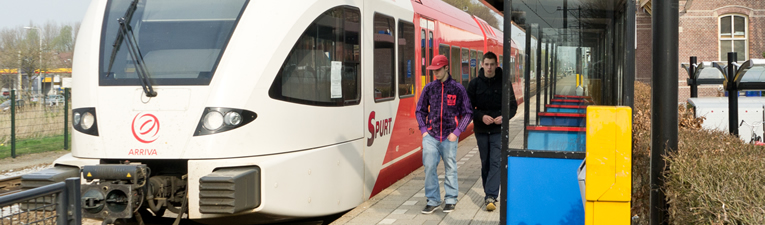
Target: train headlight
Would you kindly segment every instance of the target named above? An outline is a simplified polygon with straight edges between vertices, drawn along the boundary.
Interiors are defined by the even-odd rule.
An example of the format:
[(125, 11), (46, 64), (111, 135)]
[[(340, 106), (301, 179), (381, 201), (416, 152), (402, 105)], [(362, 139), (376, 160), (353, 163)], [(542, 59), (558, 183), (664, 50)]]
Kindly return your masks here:
[(239, 109), (218, 107), (207, 107), (203, 112), (198, 125), (194, 133), (194, 136), (200, 136), (224, 132), (241, 127), (253, 121), (257, 118), (257, 114), (251, 111)]
[(217, 130), (223, 125), (223, 114), (217, 111), (209, 111), (204, 117), (203, 121), (203, 125), (205, 129), (210, 130), (212, 131)]
[(237, 112), (232, 111), (225, 114), (224, 119), (225, 124), (229, 126), (235, 126), (240, 124), (242, 120), (242, 119), (241, 115)]
[(76, 111), (73, 115), (73, 125), (75, 126), (79, 126), (79, 124), (81, 120), (81, 113), (77, 112)]
[(72, 109), (73, 120), (72, 123), (74, 129), (82, 133), (98, 136), (97, 120), (95, 108), (80, 108)]
[(82, 116), (81, 127), (85, 130), (89, 130), (93, 125), (95, 121), (95, 117), (92, 113), (88, 112), (85, 112)]

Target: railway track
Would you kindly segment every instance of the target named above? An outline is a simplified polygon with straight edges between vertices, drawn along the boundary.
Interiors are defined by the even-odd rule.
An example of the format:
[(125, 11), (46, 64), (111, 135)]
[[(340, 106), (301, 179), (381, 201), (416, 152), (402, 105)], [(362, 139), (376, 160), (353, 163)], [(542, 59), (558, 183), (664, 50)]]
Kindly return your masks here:
[(2, 196), (14, 193), (19, 192), (21, 188), (21, 176), (14, 176), (12, 177), (11, 177), (0, 179), (0, 196)]

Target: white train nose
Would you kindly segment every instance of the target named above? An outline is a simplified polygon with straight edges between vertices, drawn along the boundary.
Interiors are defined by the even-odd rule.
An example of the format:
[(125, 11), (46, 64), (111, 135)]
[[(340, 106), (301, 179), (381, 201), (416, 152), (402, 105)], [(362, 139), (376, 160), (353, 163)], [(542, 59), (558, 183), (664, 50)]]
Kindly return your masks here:
[(133, 111), (184, 111), (188, 109), (191, 96), (191, 90), (187, 88), (154, 88), (158, 96), (150, 98), (146, 96), (140, 87), (133, 92), (134, 99), (131, 102)]

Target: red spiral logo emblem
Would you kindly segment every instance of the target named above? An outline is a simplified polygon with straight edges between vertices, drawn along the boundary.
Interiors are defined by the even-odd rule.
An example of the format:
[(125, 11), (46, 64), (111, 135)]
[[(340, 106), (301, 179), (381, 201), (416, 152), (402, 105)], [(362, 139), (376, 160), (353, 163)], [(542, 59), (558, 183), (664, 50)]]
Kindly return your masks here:
[(160, 128), (160, 124), (156, 116), (152, 114), (139, 114), (134, 117), (132, 124), (132, 133), (136, 139), (140, 142), (145, 143), (151, 143), (158, 139), (157, 135)]

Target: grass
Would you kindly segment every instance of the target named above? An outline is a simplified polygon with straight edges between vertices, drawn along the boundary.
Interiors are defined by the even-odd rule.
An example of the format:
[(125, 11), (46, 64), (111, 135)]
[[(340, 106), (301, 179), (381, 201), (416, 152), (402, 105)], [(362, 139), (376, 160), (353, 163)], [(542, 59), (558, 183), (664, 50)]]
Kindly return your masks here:
[[(52, 136), (40, 138), (17, 140), (16, 147), (16, 155), (28, 154), (62, 150), (64, 149), (64, 135), (58, 135), (56, 136)], [(0, 144), (0, 159), (4, 158), (11, 157), (11, 147), (10, 143), (6, 144)], [(71, 136), (69, 136), (69, 143), (71, 143)]]
[[(64, 149), (64, 114), (65, 110), (63, 105), (50, 107), (48, 106), (37, 105), (24, 107), (17, 110), (15, 115), (16, 155), (35, 153), (60, 150)], [(0, 113), (0, 158), (6, 158), (11, 156), (11, 113), (7, 111)], [(68, 125), (67, 127), (71, 127), (71, 118)]]

